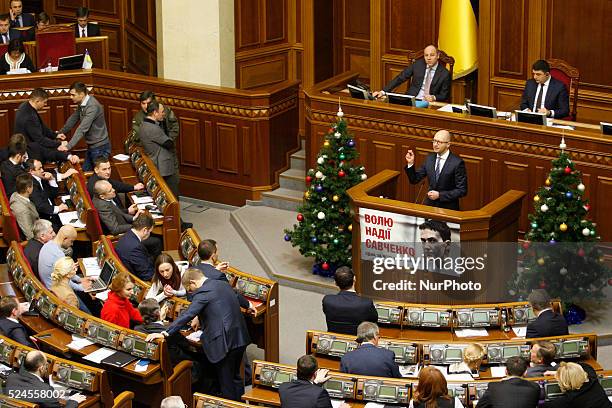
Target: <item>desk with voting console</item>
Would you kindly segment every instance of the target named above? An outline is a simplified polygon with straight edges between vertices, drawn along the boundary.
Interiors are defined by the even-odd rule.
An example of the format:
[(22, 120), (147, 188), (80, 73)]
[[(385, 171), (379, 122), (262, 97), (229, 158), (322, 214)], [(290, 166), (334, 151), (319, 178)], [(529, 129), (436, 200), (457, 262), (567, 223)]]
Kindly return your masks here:
[[(407, 303), (374, 301), (375, 307), (378, 313), (378, 320), (381, 336), (393, 338), (420, 340), (435, 340), (458, 341), (463, 339), (456, 334), (457, 330), (468, 328), (479, 328), (487, 330), (487, 336), (471, 338), (471, 340), (507, 340), (516, 337), (516, 333), (510, 328), (514, 326), (524, 326), (536, 317), (528, 302), (519, 302), (492, 304), (455, 305), (430, 305)], [(552, 309), (561, 314), (561, 305), (559, 300), (552, 300)]]
[[(49, 374), (54, 383), (67, 388), (77, 390), (81, 393), (87, 396), (87, 399), (78, 406), (82, 407), (113, 407), (113, 396), (109, 386), (109, 380), (106, 370), (82, 364), (50, 354), (46, 354), (47, 360), (49, 364)], [(0, 334), (0, 363), (12, 368), (16, 371), (18, 371), (26, 354), (34, 349), (23, 345)]]
[[(230, 266), (225, 273), (230, 285), (239, 293), (249, 300), (256, 310), (255, 316), (244, 311), (247, 325), (252, 341), (265, 351), (265, 358), (269, 361), (278, 361), (279, 357), (279, 304), (278, 283), (271, 280), (246, 273)], [(197, 252), (200, 238), (195, 230), (187, 229), (182, 233), (178, 247), (181, 260), (189, 261), (190, 265), (197, 265), (200, 261)], [(186, 300), (174, 297), (170, 301), (176, 300), (173, 313), (176, 317), (188, 304)]]
[[(557, 349), (556, 360), (581, 360), (591, 365), (596, 370), (603, 370), (597, 361), (597, 336), (593, 334), (575, 334), (571, 335), (542, 338), (524, 339), (517, 338), (503, 341), (497, 340), (477, 341), (485, 350), (484, 365), (495, 365), (504, 364), (509, 357), (516, 356), (521, 356), (529, 359), (531, 345), (540, 340), (546, 340), (554, 343)], [(440, 342), (433, 340), (428, 341), (387, 338), (382, 336), (379, 341), (379, 347), (391, 350), (395, 353), (395, 360), (400, 365), (446, 365), (463, 361), (463, 351), (468, 344), (476, 342), (472, 339), (466, 338), (456, 342)], [(311, 354), (316, 357), (321, 367), (338, 370), (341, 356), (359, 347), (354, 336), (350, 335), (309, 330), (306, 335), (306, 354)], [(480, 374), (482, 378), (491, 377), (490, 369)]]
[(243, 403), (225, 399), (205, 394), (197, 393), (197, 392), (193, 394), (193, 402), (192, 407), (195, 408), (246, 408), (252, 406)]
[[(108, 322), (87, 314), (64, 303), (40, 283), (33, 273), (23, 253), (23, 247), (14, 241), (7, 253), (7, 264), (12, 275), (15, 288), (21, 292), (26, 301), (31, 303), (41, 316), (22, 316), (21, 320), (24, 325), (36, 333), (36, 337), (43, 348), (50, 349), (58, 353), (70, 354), (81, 359), (102, 347), (106, 347), (127, 353), (138, 359), (147, 359), (148, 363), (144, 366), (135, 361), (121, 367), (109, 366), (110, 383), (114, 392), (135, 391), (137, 401), (144, 404), (156, 405), (167, 395), (180, 395), (188, 401), (191, 397), (191, 361), (183, 361), (173, 368), (171, 364), (166, 341), (162, 339), (150, 343), (145, 341), (146, 335)], [(77, 350), (67, 346), (72, 342), (72, 333), (83, 337), (95, 343)]]
[[(335, 371), (331, 371), (327, 374), (331, 379), (322, 385), (328, 392), (331, 398), (345, 400), (353, 407), (362, 407), (369, 402), (375, 402), (385, 404), (399, 404), (407, 406), (418, 383), (417, 379), (397, 379), (340, 373)], [(297, 379), (295, 367), (270, 362), (255, 360), (253, 364), (253, 387), (242, 396), (243, 400), (250, 404), (261, 404), (275, 406), (281, 406), (278, 391), (280, 384)], [(483, 380), (461, 381), (450, 380), (447, 382), (449, 395), (458, 398), (465, 407), (472, 407), (475, 402), (482, 397), (490, 382), (500, 381), (500, 378)], [(560, 389), (554, 377), (526, 378), (527, 380), (537, 382), (543, 390), (544, 400), (550, 400), (560, 396)], [(612, 395), (612, 371), (603, 371), (598, 374), (600, 382), (608, 395)]]

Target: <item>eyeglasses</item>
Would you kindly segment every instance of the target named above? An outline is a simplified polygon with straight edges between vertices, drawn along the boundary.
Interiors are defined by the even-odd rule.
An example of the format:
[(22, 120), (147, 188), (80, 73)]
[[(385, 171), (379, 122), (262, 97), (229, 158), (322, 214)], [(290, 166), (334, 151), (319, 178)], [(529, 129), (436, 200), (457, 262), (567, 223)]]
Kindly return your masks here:
[(434, 139), (432, 141), (433, 144), (445, 144), (450, 142), (447, 141), (442, 141)]

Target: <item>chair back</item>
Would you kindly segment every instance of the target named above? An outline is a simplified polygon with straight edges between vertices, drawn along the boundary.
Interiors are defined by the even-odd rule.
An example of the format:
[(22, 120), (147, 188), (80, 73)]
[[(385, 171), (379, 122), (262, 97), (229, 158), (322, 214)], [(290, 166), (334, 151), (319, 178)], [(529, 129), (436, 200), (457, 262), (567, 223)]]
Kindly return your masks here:
[(565, 120), (576, 121), (577, 109), (578, 92), (580, 75), (578, 69), (570, 65), (566, 61), (559, 59), (548, 59), (547, 61), (550, 66), (550, 73), (553, 78), (562, 82), (565, 86), (569, 96), (570, 110), (570, 116), (563, 118)]

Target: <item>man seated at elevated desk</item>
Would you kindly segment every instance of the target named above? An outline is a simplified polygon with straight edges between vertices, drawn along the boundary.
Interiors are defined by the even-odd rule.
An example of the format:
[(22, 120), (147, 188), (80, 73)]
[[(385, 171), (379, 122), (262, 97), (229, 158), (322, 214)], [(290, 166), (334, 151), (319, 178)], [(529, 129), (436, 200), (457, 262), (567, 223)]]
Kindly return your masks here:
[(543, 60), (538, 60), (533, 64), (532, 69), (533, 79), (530, 79), (526, 82), (521, 101), (520, 109), (535, 112), (544, 113), (548, 117), (556, 118), (558, 119), (567, 117), (569, 114), (569, 97), (565, 85), (561, 82), (550, 76), (550, 67), (547, 61)]
[(410, 86), (406, 94), (428, 102), (449, 100), (452, 79), (449, 72), (443, 65), (438, 63), (439, 57), (439, 52), (434, 45), (428, 45), (424, 51), (424, 58), (416, 61), (405, 69), (388, 83), (382, 91), (374, 92), (373, 96), (379, 98), (383, 96), (412, 77)]

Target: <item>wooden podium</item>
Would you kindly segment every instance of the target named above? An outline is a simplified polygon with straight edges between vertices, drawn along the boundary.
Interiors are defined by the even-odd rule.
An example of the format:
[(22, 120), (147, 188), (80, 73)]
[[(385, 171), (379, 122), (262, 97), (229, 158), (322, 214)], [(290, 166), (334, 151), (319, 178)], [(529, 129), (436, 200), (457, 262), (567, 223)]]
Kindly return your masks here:
[(37, 68), (44, 68), (50, 62), (52, 66), (57, 66), (59, 57), (71, 56), (76, 54), (76, 42), (73, 28), (60, 25), (56, 25), (47, 28), (36, 33), (36, 51), (37, 61), (36, 59)]
[[(366, 296), (381, 300), (434, 304), (466, 304), (499, 302), (512, 299), (506, 287), (508, 281), (516, 270), (516, 260), (518, 232), (518, 224), (524, 192), (511, 190), (479, 209), (467, 211), (454, 211), (396, 200), (402, 183), (408, 183), (407, 177), (398, 171), (384, 170), (347, 191), (351, 201), (353, 242), (352, 246), (353, 266), (356, 277), (356, 290)], [(464, 260), (470, 258), (475, 259), (480, 257), (482, 269), (473, 268), (454, 276), (438, 272), (420, 270), (413, 274), (406, 271), (386, 270), (380, 274), (373, 273), (374, 260), (367, 256), (366, 245), (361, 233), (360, 222), (362, 215), (373, 211), (383, 211), (391, 220), (394, 215), (429, 219), (458, 224), (460, 243), (452, 244)], [(412, 287), (380, 290), (381, 281), (394, 283), (404, 281), (413, 281)], [(449, 290), (431, 290), (430, 288), (446, 284), (453, 284)], [(410, 245), (421, 246), (418, 236)], [(389, 248), (397, 248), (393, 242), (387, 242)], [(480, 290), (473, 289), (476, 283), (480, 284)], [(456, 287), (469, 288), (457, 291)], [(384, 241), (385, 236), (381, 236), (380, 242)], [(393, 249), (388, 253), (392, 256)]]

